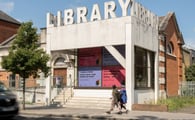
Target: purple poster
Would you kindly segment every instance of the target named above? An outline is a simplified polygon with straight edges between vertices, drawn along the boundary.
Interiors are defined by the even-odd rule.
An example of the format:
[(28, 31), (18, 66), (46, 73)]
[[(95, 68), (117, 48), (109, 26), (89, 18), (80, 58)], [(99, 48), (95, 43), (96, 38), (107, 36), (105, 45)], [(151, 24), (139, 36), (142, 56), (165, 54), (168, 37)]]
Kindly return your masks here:
[(79, 87), (101, 87), (101, 67), (80, 67), (78, 71), (78, 77)]

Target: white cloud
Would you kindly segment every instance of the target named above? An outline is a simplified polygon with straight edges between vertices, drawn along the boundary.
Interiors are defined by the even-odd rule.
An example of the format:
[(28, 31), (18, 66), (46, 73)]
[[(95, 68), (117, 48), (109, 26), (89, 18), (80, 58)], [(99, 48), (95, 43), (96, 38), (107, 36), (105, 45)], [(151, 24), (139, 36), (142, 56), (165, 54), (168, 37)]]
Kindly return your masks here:
[(10, 13), (14, 8), (14, 2), (0, 2), (0, 9), (5, 12), (8, 13)]
[(183, 40), (185, 41), (185, 46), (192, 47), (190, 48), (195, 48), (195, 39), (189, 38), (191, 39), (187, 39)]

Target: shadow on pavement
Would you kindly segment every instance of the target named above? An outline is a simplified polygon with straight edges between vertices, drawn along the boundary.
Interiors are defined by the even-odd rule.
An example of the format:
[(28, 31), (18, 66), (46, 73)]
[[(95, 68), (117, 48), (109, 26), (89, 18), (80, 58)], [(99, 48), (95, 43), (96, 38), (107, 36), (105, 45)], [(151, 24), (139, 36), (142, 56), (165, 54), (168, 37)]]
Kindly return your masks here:
[(153, 116), (140, 116), (136, 117), (139, 118), (136, 120), (164, 120), (166, 119), (161, 119), (157, 117)]
[[(117, 118), (113, 118), (108, 116), (97, 116), (89, 117), (88, 115), (74, 116), (68, 115), (70, 116), (65, 115), (67, 116), (61, 116), (61, 117), (46, 115), (48, 116), (33, 117), (29, 117), (19, 116), (15, 119), (12, 120), (77, 120), (75, 119), (79, 120), (77, 119), (82, 120), (117, 120)], [(161, 119), (157, 117), (151, 116), (139, 116), (135, 119), (130, 119), (132, 118), (126, 119), (120, 119), (123, 120), (164, 120), (166, 119)]]
[[(58, 106), (27, 106), (26, 105), (25, 110), (33, 110), (40, 109), (38, 110), (43, 109), (60, 109), (64, 107)], [(21, 107), (21, 109), (22, 109), (22, 108)]]
[(51, 115), (35, 116), (31, 117), (33, 116), (19, 116), (15, 119), (13, 120), (79, 120), (77, 119), (82, 120), (167, 120), (165, 119), (153, 116), (137, 116), (136, 118), (132, 118), (128, 117), (126, 118), (120, 117), (122, 118), (118, 117), (114, 117), (111, 115), (103, 116), (105, 115), (98, 115), (90, 116), (86, 114), (76, 115), (70, 115), (66, 114), (68, 115), (63, 115), (59, 116)]
[[(44, 116), (40, 116), (36, 117), (29, 116), (31, 117), (25, 116), (18, 116), (14, 119), (12, 120), (77, 120), (75, 119), (79, 120), (77, 119), (82, 120), (116, 120), (113, 118), (111, 118), (107, 116), (103, 117), (105, 116), (99, 116), (89, 117), (88, 115), (84, 115), (74, 116), (70, 115), (60, 116), (61, 117), (57, 116), (53, 116), (48, 115)], [(131, 120), (130, 118), (129, 120)]]

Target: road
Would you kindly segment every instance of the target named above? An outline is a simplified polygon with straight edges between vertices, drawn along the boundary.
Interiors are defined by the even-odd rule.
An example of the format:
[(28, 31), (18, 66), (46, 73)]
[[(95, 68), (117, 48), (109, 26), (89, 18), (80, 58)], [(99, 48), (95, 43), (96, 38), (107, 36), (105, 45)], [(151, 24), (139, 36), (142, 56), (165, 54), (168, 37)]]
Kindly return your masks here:
[(57, 117), (53, 116), (46, 116), (42, 115), (44, 116), (38, 115), (19, 115), (12, 119), (13, 120), (90, 120), (86, 118), (78, 118), (74, 117), (74, 118), (70, 116), (70, 117), (65, 116), (67, 117), (63, 117), (55, 116)]
[(195, 106), (192, 106), (187, 108), (180, 110), (182, 111), (168, 112), (164, 112), (144, 111), (131, 111), (127, 114), (124, 114), (120, 115), (116, 114), (117, 110), (115, 111), (111, 114), (106, 114), (104, 110), (95, 109), (81, 108), (68, 108), (68, 109), (64, 107), (63, 108), (43, 107), (32, 107), (25, 110), (21, 110), (19, 116), (18, 116), (13, 120), (79, 120), (101, 120), (99, 119), (108, 120), (117, 120), (115, 119), (125, 120), (129, 119), (136, 120), (161, 120), (195, 120)]

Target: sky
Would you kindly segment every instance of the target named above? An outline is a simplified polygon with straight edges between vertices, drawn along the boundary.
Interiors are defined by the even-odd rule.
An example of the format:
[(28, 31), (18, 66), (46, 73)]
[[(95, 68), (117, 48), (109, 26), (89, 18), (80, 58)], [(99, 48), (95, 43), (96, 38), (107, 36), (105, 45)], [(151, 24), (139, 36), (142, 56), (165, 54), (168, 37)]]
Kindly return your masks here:
[[(46, 27), (46, 15), (49, 11), (55, 15), (57, 14), (57, 11), (63, 11), (67, 9), (72, 9), (76, 10), (77, 7), (87, 7), (89, 12), (93, 5), (93, 4), (97, 4), (99, 5), (101, 10), (105, 9), (104, 8), (104, 2), (115, 1), (116, 4), (118, 4), (118, 0), (0, 0), (0, 9), (12, 17), (16, 19), (21, 22), (23, 22), (32, 21), (35, 27), (38, 29)], [(140, 3), (146, 8), (150, 10), (154, 13), (159, 16), (164, 16), (169, 12), (175, 12), (180, 31), (182, 32), (185, 43), (187, 45), (191, 47), (195, 48), (195, 15), (194, 13), (195, 9), (194, 4), (195, 6), (195, 0), (135, 0), (135, 1)]]

